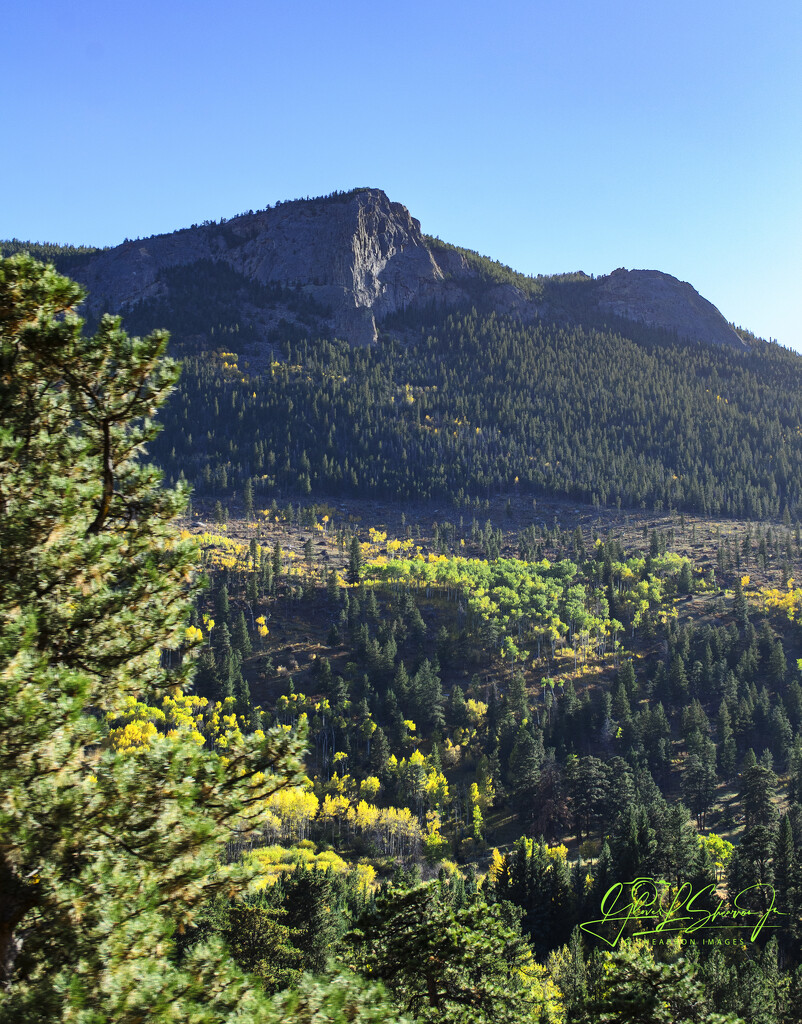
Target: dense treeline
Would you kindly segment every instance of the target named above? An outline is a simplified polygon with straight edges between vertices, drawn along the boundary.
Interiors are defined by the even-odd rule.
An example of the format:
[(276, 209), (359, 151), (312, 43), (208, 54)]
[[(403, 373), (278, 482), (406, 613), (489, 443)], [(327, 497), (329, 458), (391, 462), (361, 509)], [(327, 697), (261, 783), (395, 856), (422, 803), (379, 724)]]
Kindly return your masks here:
[[(626, 552), (620, 539), (527, 526), (519, 536), (520, 559), (502, 558), (494, 526), (433, 524), (427, 547), (371, 529), (366, 541), (316, 505), (255, 514), (252, 478), (243, 484), (247, 540), (176, 530), (187, 493), (167, 490), (140, 455), (156, 437), (152, 417), (177, 379), (163, 332), (131, 340), (110, 317), (89, 340), (72, 313), (81, 289), (24, 255), (0, 262), (0, 354), (8, 371), (0, 382), (3, 552), (0, 594), (0, 907), (0, 1021), (104, 1020), (295, 1021), (573, 1022), (600, 1020), (797, 1023), (802, 992), (799, 865), (802, 825), (802, 702), (798, 633), (802, 595), (789, 576), (799, 555), (800, 533), (757, 534), (757, 560), (763, 572), (785, 544), (782, 586), (755, 586), (738, 566), (756, 553), (749, 533), (735, 550), (725, 541), (707, 575), (671, 550), (672, 535), (651, 534), (647, 552)], [(631, 941), (646, 919), (677, 924), (688, 941), (689, 886), (708, 931), (697, 943)], [(622, 922), (598, 920), (606, 900), (637, 877), (651, 878), (656, 898)], [(242, 373), (229, 353), (220, 376), (243, 387)], [(282, 521), (309, 535), (283, 547)], [(298, 357), (269, 380), (300, 373)], [(199, 587), (202, 565), (212, 585)]]
[(411, 498), (447, 497), (466, 505), (500, 491), (516, 488), (603, 504), (690, 509), (758, 518), (796, 510), (802, 490), (802, 366), (797, 355), (772, 344), (743, 352), (679, 343), (645, 333), (638, 344), (610, 331), (525, 325), (504, 317), (466, 313), (421, 330), (408, 345), (387, 337), (372, 349), (356, 349), (332, 340), (287, 342), (271, 367), (248, 366), (230, 326), (218, 344), (230, 353), (223, 360), (187, 352), (181, 389), (165, 413), (166, 428), (155, 453), (173, 478), (183, 472), (202, 494), (228, 494), (250, 478), (257, 493), (273, 496), (321, 493)]
[[(411, 309), (386, 318), (378, 345), (354, 349), (330, 336), (330, 312), (298, 285), (258, 284), (217, 259), (162, 270), (159, 293), (125, 312), (129, 329), (144, 332), (155, 322), (169, 329), (186, 368), (178, 392), (165, 413), (166, 429), (153, 451), (173, 480), (182, 473), (201, 493), (227, 495), (250, 479), (256, 492), (278, 497), (316, 493), (473, 502), (513, 488), (600, 504), (684, 509), (758, 519), (796, 511), (802, 490), (802, 365), (797, 354), (739, 332), (747, 341), (744, 351), (683, 342), (665, 332), (602, 315), (594, 306), (592, 279), (580, 273), (530, 279), (475, 253), (429, 238), (431, 247), (458, 252), (477, 275), (460, 280), (476, 305), (470, 312)], [(494, 285), (512, 285), (539, 305), (543, 319), (530, 325), (492, 311)], [(90, 257), (92, 249), (13, 242), (3, 243), (4, 252), (28, 247), (68, 272)], [(225, 246), (242, 244), (224, 220), (214, 228)], [(212, 351), (229, 353), (224, 367)]]
[[(603, 948), (573, 929), (597, 917), (604, 893), (617, 881), (646, 876), (699, 890), (728, 891), (731, 899), (751, 886), (773, 886), (783, 925), (746, 946), (727, 931), (727, 943), (692, 947), (689, 970), (714, 1008), (765, 1021), (795, 1020), (791, 993), (800, 986), (798, 857), (802, 842), (802, 691), (796, 657), (796, 590), (783, 602), (780, 591), (745, 589), (738, 573), (726, 599), (684, 559), (658, 553), (665, 539), (652, 536), (649, 554), (626, 557), (613, 537), (600, 543), (581, 564), (529, 565), (502, 559), (489, 564), (465, 559), (371, 557), (371, 548), (352, 543), (348, 574), (363, 584), (344, 588), (310, 557), (303, 577), (291, 575), (277, 548), (254, 555), (256, 545), (220, 575), (205, 601), (216, 622), (199, 684), (214, 699), (231, 700), (245, 723), (262, 696), (262, 724), (308, 718), (311, 743), (308, 767), (314, 782), (306, 807), (295, 806), (280, 839), (334, 844), (345, 856), (382, 857), (380, 809), (407, 807), (420, 825), (396, 852), (409, 865), (436, 864), (444, 857), (482, 861), (501, 838), (498, 825), (514, 814), (525, 839), (493, 857), (484, 885), (440, 875), (459, 906), (465, 898), (518, 907), (520, 934), (561, 982), (570, 1020), (582, 1020), (604, 985)], [(272, 642), (247, 629), (255, 613), (281, 615), (281, 607), (299, 623), (329, 621), (328, 653), (294, 680), (275, 671)], [(564, 643), (533, 649), (518, 669), (499, 663), (504, 634), (515, 637), (536, 608), (554, 628), (565, 627)], [(597, 614), (610, 626), (613, 613), (621, 617), (623, 648), (609, 658), (597, 651), (601, 677), (577, 667), (573, 651)], [(229, 681), (232, 661), (241, 673), (266, 659), (269, 684), (247, 693)], [(681, 623), (672, 612), (704, 597), (705, 615)], [(410, 880), (396, 879), (388, 898), (403, 905)], [(357, 924), (364, 905), (353, 895), (345, 919)], [(291, 910), (280, 887), (262, 903)], [(541, 589), (522, 582), (532, 572), (544, 574)], [(761, 895), (739, 904), (758, 914)], [(534, 618), (521, 637), (537, 635)]]
[(0, 241), (0, 257), (8, 257), (18, 253), (26, 252), (41, 261), (54, 263), (64, 273), (74, 272), (88, 261), (94, 253), (102, 251), (100, 247), (84, 245), (64, 245), (55, 243), (23, 241), (15, 239)]

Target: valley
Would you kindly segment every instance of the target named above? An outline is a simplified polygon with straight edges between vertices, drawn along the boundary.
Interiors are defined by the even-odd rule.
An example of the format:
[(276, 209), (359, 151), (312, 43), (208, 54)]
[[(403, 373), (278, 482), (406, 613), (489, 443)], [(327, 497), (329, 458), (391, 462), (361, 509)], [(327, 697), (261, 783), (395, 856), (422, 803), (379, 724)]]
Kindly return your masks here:
[[(347, 962), (351, 987), (387, 969), (383, 943), (415, 933), (400, 970), (415, 973), (419, 948), (453, 934), (480, 951), (482, 998), (495, 1005), (491, 978), (504, 977), (533, 1020), (583, 1022), (609, 970), (662, 969), (673, 962), (640, 947), (635, 921), (618, 953), (612, 931), (587, 932), (612, 890), (640, 878), (658, 879), (660, 913), (671, 918), (685, 886), (729, 905), (750, 892), (743, 913), (763, 913), (769, 890), (787, 918), (769, 935), (740, 947), (735, 923), (725, 926), (732, 949), (696, 956), (689, 981), (750, 1020), (783, 973), (783, 1014), (802, 975), (798, 960), (800, 891), (795, 879), (802, 836), (802, 366), (799, 356), (732, 326), (690, 286), (655, 270), (531, 277), (421, 233), (417, 220), (377, 189), (294, 202), (104, 250), (37, 249), (93, 288), (81, 311), (97, 334), (54, 370), (37, 348), (20, 386), (20, 431), (52, 387), (65, 441), (59, 457), (91, 517), (82, 535), (75, 515), (28, 550), (22, 541), (64, 512), (55, 491), (47, 514), (10, 532), (45, 578), (60, 571), (49, 547), (87, 553), (78, 585), (58, 583), (66, 596), (47, 613), (64, 631), (53, 650), (57, 665), (118, 592), (122, 566), (135, 577), (137, 599), (102, 622), (100, 652), (132, 649), (131, 666), (150, 658), (144, 684), (119, 654), (114, 686), (98, 695), (94, 742), (75, 746), (114, 774), (185, 763), (182, 787), (204, 777), (202, 801), (180, 790), (189, 814), (221, 815), (182, 842), (234, 879), (224, 893), (198, 859), (199, 886), (176, 949), (189, 959), (217, 941), (268, 997), (279, 1000)], [(93, 567), (98, 550), (93, 534), (105, 532), (120, 547), (104, 572)], [(51, 323), (54, 336), (82, 328), (63, 308)], [(161, 811), (177, 830), (169, 788), (158, 784)], [(132, 617), (138, 601), (150, 616), (144, 641)], [(19, 256), (3, 262), (14, 273), (40, 274)], [(118, 399), (120, 366), (135, 383)], [(69, 453), (81, 442), (90, 454), (73, 465)], [(728, 1004), (719, 987), (724, 974), (734, 989)], [(42, 477), (47, 454), (28, 471)], [(89, 468), (103, 451), (101, 477)]]

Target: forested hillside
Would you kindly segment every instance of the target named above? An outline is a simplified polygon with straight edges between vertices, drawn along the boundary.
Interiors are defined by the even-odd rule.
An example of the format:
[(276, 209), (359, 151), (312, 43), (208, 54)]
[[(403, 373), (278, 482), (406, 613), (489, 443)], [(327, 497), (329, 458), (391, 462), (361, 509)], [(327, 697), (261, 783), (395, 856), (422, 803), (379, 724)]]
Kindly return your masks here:
[[(183, 475), (199, 494), (240, 501), (247, 481), (257, 495), (277, 500), (315, 495), (447, 500), (463, 507), (502, 492), (561, 496), (608, 507), (672, 508), (732, 516), (795, 516), (802, 489), (802, 361), (798, 355), (735, 329), (689, 285), (657, 271), (617, 271), (597, 279), (581, 273), (528, 277), (482, 255), (422, 234), (417, 220), (378, 189), (363, 188), (314, 199), (298, 200), (102, 250), (34, 243), (30, 250), (89, 282), (94, 290), (86, 307), (91, 330), (104, 310), (122, 313), (127, 330), (143, 334), (157, 325), (171, 330), (173, 351), (185, 364), (178, 391), (163, 414), (165, 429), (152, 453), (173, 481)], [(4, 254), (22, 250), (27, 244), (17, 240), (0, 244)]]
[(264, 498), (306, 497), (310, 494), (445, 499), (465, 508), (502, 491), (565, 496), (596, 505), (681, 509), (756, 518), (796, 511), (802, 488), (802, 361), (796, 354), (765, 342), (744, 351), (688, 344), (641, 327), (636, 341), (609, 330), (542, 324), (527, 326), (510, 317), (471, 312), (421, 324), (397, 316), (374, 348), (355, 348), (335, 340), (277, 340), (272, 349), (248, 343), (231, 315), (207, 337), (217, 346), (200, 354), (190, 345), (183, 346), (184, 373), (177, 393), (164, 413), (165, 429), (153, 453), (173, 479), (183, 472), (199, 494), (240, 498), (246, 481)]
[[(686, 900), (699, 891), (684, 951), (711, 1007), (737, 1012), (744, 1020), (795, 1020), (790, 1002), (799, 983), (799, 888), (795, 880), (802, 829), (802, 701), (799, 624), (802, 596), (791, 577), (802, 565), (798, 531), (752, 529), (722, 537), (716, 567), (703, 570), (683, 554), (692, 530), (652, 531), (634, 551), (624, 551), (617, 536), (531, 526), (517, 536), (518, 557), (498, 555), (511, 538), (496, 528), (440, 523), (404, 540), (342, 520), (330, 506), (292, 505), (256, 511), (246, 536), (200, 533), (212, 586), (192, 617), (203, 642), (194, 711), (207, 743), (274, 723), (308, 725), (307, 787), (270, 801), (270, 818), (257, 834), (241, 833), (230, 848), (264, 873), (266, 887), (259, 906), (282, 911), (304, 937), (288, 941), (299, 971), (325, 940), (348, 950), (355, 937), (337, 932), (350, 920), (379, 946), (363, 961), (414, 1002), (415, 982), (381, 947), (389, 931), (415, 918), (414, 944), (444, 925), (442, 906), (517, 906), (521, 932), (546, 970), (540, 984), (555, 985), (568, 1020), (584, 1020), (604, 1006), (605, 943), (619, 927), (601, 923), (603, 897), (618, 881), (651, 878), (664, 916), (682, 885)], [(721, 934), (702, 927), (722, 899), (742, 908), (753, 925), (765, 913), (770, 927), (747, 942), (730, 917)], [(315, 886), (325, 865), (332, 879), (312, 904), (321, 918), (314, 928), (298, 915), (298, 887)], [(149, 721), (161, 728), (157, 709), (138, 708), (118, 724), (116, 736), (141, 736)], [(364, 891), (404, 863), (408, 868), (373, 910), (365, 907)], [(399, 895), (439, 871), (438, 895)], [(676, 963), (665, 936), (659, 962)], [(645, 964), (623, 968), (631, 986)]]
[[(402, 309), (384, 317), (378, 342), (359, 348), (322, 332), (327, 310), (304, 289), (255, 281), (212, 259), (160, 271), (168, 289), (130, 309), (127, 322), (143, 334), (154, 318), (172, 328), (183, 371), (165, 357), (165, 332), (132, 339), (109, 317), (90, 339), (73, 313), (82, 290), (22, 254), (0, 262), (3, 565), (0, 608), (0, 1021), (314, 1021), (590, 1024), (594, 1020), (796, 1024), (802, 1003), (802, 666), (800, 357), (752, 338), (743, 348), (685, 342), (665, 332), (596, 318), (583, 275), (523, 283), (474, 254), (453, 250), (496, 286), (530, 290), (553, 316), (532, 321), (483, 307), (488, 291), (477, 286), (475, 307)], [(146, 459), (158, 461), (176, 490), (166, 490)], [(52, 253), (81, 262), (92, 252)]]

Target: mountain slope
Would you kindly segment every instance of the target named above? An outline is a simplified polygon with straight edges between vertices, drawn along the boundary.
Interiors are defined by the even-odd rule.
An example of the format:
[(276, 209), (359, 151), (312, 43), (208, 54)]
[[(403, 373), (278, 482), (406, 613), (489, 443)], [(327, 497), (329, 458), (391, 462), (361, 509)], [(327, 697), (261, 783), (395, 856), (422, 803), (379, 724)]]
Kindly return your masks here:
[(276, 344), (280, 357), (267, 365), (256, 362), (261, 343), (242, 344), (236, 333), (225, 334), (217, 351), (186, 352), (179, 393), (164, 414), (166, 429), (153, 453), (172, 477), (182, 472), (203, 495), (241, 496), (248, 479), (259, 502), (297, 497), (346, 495), (404, 499), (445, 499), (468, 509), (496, 493), (515, 490), (536, 495), (561, 495), (602, 504), (689, 509), (759, 518), (797, 508), (802, 494), (802, 359), (776, 346), (765, 345), (755, 351), (678, 342), (657, 331), (642, 330), (637, 342), (608, 331), (526, 324), (495, 312), (441, 315), (436, 312), (415, 331), (406, 317), (403, 344), (384, 334), (374, 346), (356, 347), (337, 341), (298, 339)]
[(741, 346), (743, 343), (715, 306), (696, 292), (691, 285), (659, 271), (619, 269), (596, 282), (596, 302), (601, 311), (608, 312), (619, 318), (675, 332), (679, 337), (714, 344)]
[(692, 287), (657, 271), (619, 271), (599, 280), (580, 274), (529, 278), (474, 253), (422, 235), (418, 223), (377, 189), (352, 193), (302, 201), (102, 251), (43, 252), (70, 263), (70, 272), (90, 287), (89, 318), (105, 309), (122, 310), (126, 328), (139, 334), (161, 325), (173, 331), (173, 350), (184, 360), (184, 373), (152, 452), (170, 477), (186, 476), (200, 493), (229, 500), (249, 484), (258, 501), (341, 494), (444, 499), (468, 509), (494, 493), (513, 490), (608, 504), (686, 509), (753, 517), (797, 512), (802, 495), (802, 357), (751, 337), (746, 344)]
[(195, 313), (173, 284), (199, 265), (217, 267), (230, 288), (230, 271), (239, 274), (246, 288), (264, 290), (240, 306), (241, 318), (257, 337), (264, 338), (280, 319), (297, 319), (276, 288), (302, 299), (315, 311), (317, 332), (341, 337), (356, 345), (376, 342), (380, 325), (391, 315), (432, 306), (447, 309), (476, 307), (513, 315), (528, 324), (541, 317), (579, 324), (589, 318), (614, 318), (674, 332), (678, 337), (715, 344), (743, 344), (720, 313), (690, 286), (658, 271), (618, 271), (596, 280), (581, 274), (555, 278), (528, 278), (479, 255), (422, 235), (419, 222), (399, 203), (391, 202), (382, 190), (366, 188), (327, 197), (279, 204), (272, 208), (137, 241), (127, 241), (117, 247), (88, 254), (66, 268), (89, 289), (89, 311), (127, 312), (150, 304), (154, 311), (165, 304), (171, 309), (174, 330)]

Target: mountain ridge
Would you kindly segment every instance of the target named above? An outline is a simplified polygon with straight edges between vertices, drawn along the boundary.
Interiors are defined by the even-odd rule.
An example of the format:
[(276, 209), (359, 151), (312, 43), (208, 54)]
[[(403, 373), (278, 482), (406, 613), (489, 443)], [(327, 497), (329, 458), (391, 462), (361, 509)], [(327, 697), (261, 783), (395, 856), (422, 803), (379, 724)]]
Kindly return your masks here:
[[(403, 204), (391, 201), (381, 189), (361, 188), (318, 198), (287, 201), (265, 209), (124, 243), (115, 247), (72, 255), (68, 271), (88, 289), (87, 311), (95, 315), (106, 310), (125, 314), (139, 304), (171, 298), (165, 272), (205, 260), (224, 263), (250, 283), (298, 291), (317, 308), (317, 328), (359, 345), (375, 343), (383, 321), (394, 314), (428, 306), (452, 310), (477, 304), (528, 323), (545, 318), (571, 323), (604, 316), (666, 330), (683, 339), (742, 348), (744, 343), (719, 311), (689, 284), (657, 270), (618, 270), (596, 279), (583, 274), (528, 277), (474, 252), (422, 234), (420, 223)], [(276, 302), (243, 310), (257, 335), (267, 336)], [(561, 287), (568, 280), (574, 288)]]

